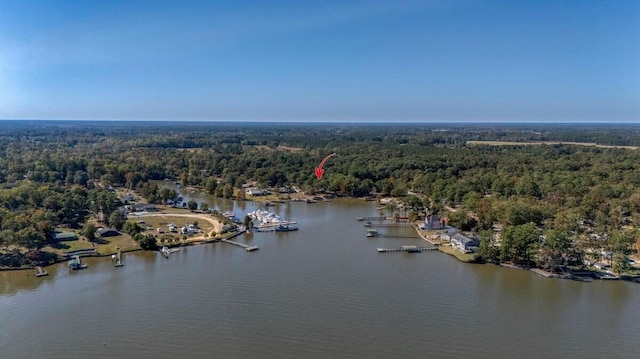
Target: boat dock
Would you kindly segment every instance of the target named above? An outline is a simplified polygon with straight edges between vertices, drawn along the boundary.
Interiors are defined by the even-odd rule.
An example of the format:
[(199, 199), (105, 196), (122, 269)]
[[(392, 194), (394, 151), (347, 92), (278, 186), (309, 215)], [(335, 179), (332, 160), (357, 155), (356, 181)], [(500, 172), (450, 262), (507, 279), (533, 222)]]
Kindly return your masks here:
[(376, 228), (399, 227), (409, 227), (412, 225), (409, 223), (405, 223), (407, 222), (401, 223), (374, 223), (368, 222), (363, 225), (366, 227), (372, 228)]
[(407, 245), (397, 248), (377, 248), (378, 253), (393, 252), (401, 252), (418, 253), (424, 251), (437, 250), (437, 247), (420, 247), (413, 245)]
[(386, 218), (388, 217), (380, 216), (373, 216), (371, 217), (357, 217), (356, 220), (361, 221), (365, 220), (368, 221), (375, 221), (373, 220), (380, 221), (388, 219)]
[(395, 238), (410, 239), (419, 238), (419, 236), (415, 235), (403, 234), (381, 233), (379, 232), (375, 229), (367, 229), (366, 233), (366, 237), (371, 238), (375, 237), (386, 238)]
[(121, 250), (119, 247), (116, 254), (112, 255), (112, 258), (114, 262), (114, 266), (117, 267), (121, 267), (123, 266), (122, 259), (122, 255)]
[(72, 260), (68, 262), (68, 267), (73, 270), (77, 270), (84, 269), (88, 267), (85, 263), (82, 263), (79, 255), (75, 255)]
[(47, 276), (48, 274), (49, 273), (45, 270), (43, 270), (41, 266), (36, 266), (35, 269), (35, 275), (36, 277)]
[(219, 241), (226, 243), (241, 247), (245, 249), (247, 251), (254, 251), (259, 249), (259, 247), (255, 246), (249, 246), (249, 245), (233, 241), (226, 239), (222, 239)]

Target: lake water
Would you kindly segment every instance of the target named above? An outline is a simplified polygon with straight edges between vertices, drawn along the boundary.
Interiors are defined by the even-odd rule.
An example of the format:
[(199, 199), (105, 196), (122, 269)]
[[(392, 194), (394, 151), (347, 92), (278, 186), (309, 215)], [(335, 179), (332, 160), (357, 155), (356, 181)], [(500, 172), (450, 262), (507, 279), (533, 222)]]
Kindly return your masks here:
[[(165, 258), (155, 251), (124, 254), (124, 267), (115, 269), (108, 258), (88, 258), (89, 269), (71, 272), (64, 263), (47, 268), (50, 276), (35, 279), (31, 271), (0, 272), (0, 358), (59, 358), (80, 357), (103, 358), (449, 358), (638, 358), (640, 331), (640, 286), (634, 283), (599, 281), (588, 283), (542, 278), (530, 272), (462, 263), (440, 252), (406, 253), (377, 253), (376, 247), (423, 243), (419, 239), (366, 238), (362, 222), (355, 221), (356, 216), (376, 215), (375, 204), (358, 201), (337, 201), (313, 204), (297, 203), (281, 204), (271, 210), (298, 221), (299, 231), (286, 233), (258, 233), (240, 236), (237, 240), (261, 247), (254, 253), (223, 243), (192, 246)], [(241, 215), (258, 207), (255, 203), (208, 199), (209, 205)]]

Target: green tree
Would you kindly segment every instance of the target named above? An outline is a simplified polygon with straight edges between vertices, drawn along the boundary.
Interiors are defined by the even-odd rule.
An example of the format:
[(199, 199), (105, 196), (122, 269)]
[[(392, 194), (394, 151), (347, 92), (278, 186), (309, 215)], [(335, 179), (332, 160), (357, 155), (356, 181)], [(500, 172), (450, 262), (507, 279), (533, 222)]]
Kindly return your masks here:
[(92, 223), (88, 222), (83, 226), (82, 233), (89, 241), (94, 241), (96, 238), (96, 233), (97, 229), (95, 225)]
[(478, 233), (479, 241), (478, 254), (484, 261), (488, 261), (493, 262), (498, 260), (498, 251), (497, 247), (493, 245), (493, 234), (491, 230), (483, 230)]
[(138, 225), (138, 224), (130, 220), (125, 222), (122, 228), (123, 231), (133, 237), (136, 234), (140, 233), (141, 229)]
[(532, 262), (535, 251), (539, 242), (539, 236), (538, 231), (532, 223), (529, 223), (520, 225), (504, 227), (502, 232), (500, 257), (501, 261), (512, 261), (517, 264), (530, 265)]
[(214, 195), (217, 185), (217, 181), (215, 178), (211, 177), (206, 180), (204, 188), (205, 192), (210, 195)]
[(144, 235), (140, 233), (135, 233), (132, 237), (140, 246), (142, 248), (148, 250), (152, 250), (157, 248), (157, 241), (154, 235)]
[(109, 217), (108, 221), (109, 225), (119, 231), (122, 230), (123, 226), (126, 221), (126, 215), (123, 213), (119, 211), (113, 211)]
[(197, 210), (198, 206), (198, 204), (195, 200), (191, 199), (188, 203), (187, 205), (190, 210), (193, 211)]
[(208, 211), (209, 207), (209, 204), (208, 203), (203, 201), (203, 202), (200, 203), (200, 209), (204, 212)]

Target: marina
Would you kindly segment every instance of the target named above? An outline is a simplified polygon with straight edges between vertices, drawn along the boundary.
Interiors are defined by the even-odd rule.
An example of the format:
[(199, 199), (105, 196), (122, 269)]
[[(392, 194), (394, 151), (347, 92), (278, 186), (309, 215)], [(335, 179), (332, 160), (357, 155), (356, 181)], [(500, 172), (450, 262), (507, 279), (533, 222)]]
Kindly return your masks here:
[(284, 232), (297, 231), (298, 228), (295, 221), (286, 219), (281, 219), (281, 217), (275, 213), (260, 209), (257, 209), (247, 214), (253, 222), (253, 226), (252, 230), (256, 232)]

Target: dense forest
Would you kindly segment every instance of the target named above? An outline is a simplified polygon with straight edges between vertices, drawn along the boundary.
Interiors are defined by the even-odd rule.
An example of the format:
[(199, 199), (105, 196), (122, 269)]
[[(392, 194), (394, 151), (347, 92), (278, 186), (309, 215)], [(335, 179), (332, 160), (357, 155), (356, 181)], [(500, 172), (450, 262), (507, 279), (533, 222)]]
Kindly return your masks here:
[[(608, 256), (614, 270), (619, 273), (630, 269), (628, 257), (637, 247), (640, 218), (640, 149), (587, 146), (571, 144), (505, 145), (471, 144), (467, 141), (502, 141), (525, 142), (551, 141), (584, 142), (615, 146), (640, 146), (640, 127), (629, 125), (605, 126), (586, 125), (432, 124), (298, 124), (294, 123), (254, 124), (175, 122), (76, 122), (2, 121), (0, 125), (0, 252), (4, 266), (19, 263), (53, 241), (53, 229), (60, 226), (81, 227), (87, 218), (101, 213), (106, 223), (118, 220), (114, 194), (105, 189), (109, 186), (122, 186), (136, 190), (151, 202), (159, 202), (166, 198), (150, 180), (175, 179), (188, 186), (199, 186), (214, 195), (229, 198), (246, 182), (255, 181), (263, 188), (297, 188), (310, 194), (321, 192), (357, 197), (375, 195), (396, 197), (412, 214), (437, 214), (448, 217), (450, 225), (478, 233), (481, 241), (477, 260), (533, 265), (556, 271), (569, 266), (581, 266), (586, 258), (598, 260)], [(325, 165), (326, 175), (319, 181), (313, 171), (323, 157), (332, 153), (338, 154)]]

